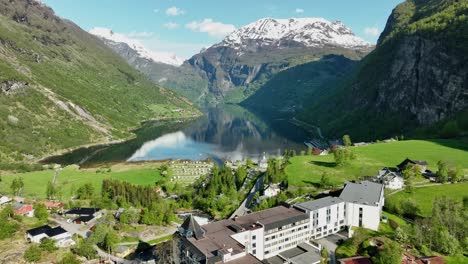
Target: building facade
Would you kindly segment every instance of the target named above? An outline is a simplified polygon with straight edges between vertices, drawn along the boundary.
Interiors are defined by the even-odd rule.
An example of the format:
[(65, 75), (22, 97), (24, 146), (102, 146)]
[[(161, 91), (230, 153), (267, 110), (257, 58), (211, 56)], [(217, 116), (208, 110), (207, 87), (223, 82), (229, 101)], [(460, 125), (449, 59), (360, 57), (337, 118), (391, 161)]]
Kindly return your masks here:
[(327, 197), (290, 206), (284, 205), (249, 214), (244, 216), (219, 221), (200, 226), (191, 215), (174, 235), (175, 263), (257, 263), (308, 263), (312, 262), (301, 262), (301, 260), (312, 259), (318, 263), (321, 259), (319, 252), (320, 248), (312, 245), (311, 240), (321, 238), (353, 226), (357, 226), (377, 230), (379, 225), (384, 201), (382, 184), (367, 181), (359, 183), (347, 183), (339, 197)]

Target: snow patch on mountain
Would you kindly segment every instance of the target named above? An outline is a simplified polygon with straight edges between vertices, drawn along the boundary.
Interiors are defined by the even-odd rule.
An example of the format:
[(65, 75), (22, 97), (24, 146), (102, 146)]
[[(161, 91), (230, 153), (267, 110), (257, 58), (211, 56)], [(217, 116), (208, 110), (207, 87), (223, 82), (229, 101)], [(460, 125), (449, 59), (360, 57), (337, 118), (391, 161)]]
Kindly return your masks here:
[(331, 22), (322, 18), (298, 18), (282, 19), (264, 18), (247, 25), (238, 29), (229, 35), (220, 43), (214, 45), (214, 47), (220, 47), (225, 46), (237, 49), (242, 49), (252, 40), (257, 40), (258, 45), (263, 46), (281, 46), (281, 44), (293, 41), (308, 47), (337, 46), (356, 49), (373, 47), (371, 44), (358, 37), (345, 25), (339, 21)]
[(184, 60), (173, 53), (167, 52), (158, 52), (147, 49), (141, 42), (140, 40), (131, 38), (123, 34), (118, 33), (114, 32), (110, 29), (101, 27), (94, 27), (88, 32), (98, 37), (117, 43), (123, 43), (127, 44), (130, 48), (134, 49), (141, 57), (157, 62), (171, 65), (175, 66), (179, 66), (183, 64)]

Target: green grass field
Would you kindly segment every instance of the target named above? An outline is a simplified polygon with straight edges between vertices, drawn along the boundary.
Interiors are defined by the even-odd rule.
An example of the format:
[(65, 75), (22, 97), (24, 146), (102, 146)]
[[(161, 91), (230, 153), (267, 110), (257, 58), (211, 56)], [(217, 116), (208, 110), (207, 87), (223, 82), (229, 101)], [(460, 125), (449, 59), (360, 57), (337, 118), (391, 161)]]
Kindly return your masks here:
[(409, 193), (402, 191), (388, 197), (387, 200), (398, 200), (400, 201), (412, 198), (420, 205), (421, 210), (420, 215), (426, 217), (432, 215), (432, 207), (433, 201), (436, 196), (446, 196), (454, 198), (459, 200), (463, 199), (463, 197), (468, 195), (468, 183), (466, 182), (464, 183), (452, 184), (415, 188), (413, 193)]
[[(112, 166), (112, 171), (104, 173), (97, 173), (95, 169), (86, 169), (80, 170), (75, 166), (69, 166), (59, 171), (57, 185), (64, 199), (70, 198), (73, 190), (75, 190), (85, 183), (92, 183), (96, 192), (100, 191), (103, 179), (111, 178), (121, 180), (140, 185), (153, 185), (158, 181), (162, 179), (158, 169), (158, 165), (150, 164), (152, 165), (118, 165)], [(13, 179), (17, 177), (23, 177), (24, 189), (21, 195), (26, 197), (35, 198), (45, 198), (46, 194), (46, 187), (48, 182), (53, 180), (54, 174), (54, 170), (46, 170), (41, 171), (2, 176), (2, 180), (0, 183), (0, 193), (11, 194), (10, 186)]]
[(433, 140), (429, 141), (415, 140), (408, 140), (389, 143), (382, 143), (352, 148), (358, 158), (347, 165), (340, 167), (335, 166), (333, 155), (317, 156), (298, 156), (290, 159), (291, 164), (286, 167), (286, 174), (288, 175), (289, 185), (294, 186), (311, 186), (320, 182), (321, 174), (326, 173), (334, 184), (340, 184), (347, 180), (353, 180), (363, 176), (372, 176), (377, 174), (378, 170), (384, 167), (394, 167), (406, 158), (421, 160), (426, 160), (429, 164), (429, 169), (436, 171), (438, 160), (445, 160), (463, 167), (465, 174), (468, 174), (468, 143), (464, 141), (454, 140)]

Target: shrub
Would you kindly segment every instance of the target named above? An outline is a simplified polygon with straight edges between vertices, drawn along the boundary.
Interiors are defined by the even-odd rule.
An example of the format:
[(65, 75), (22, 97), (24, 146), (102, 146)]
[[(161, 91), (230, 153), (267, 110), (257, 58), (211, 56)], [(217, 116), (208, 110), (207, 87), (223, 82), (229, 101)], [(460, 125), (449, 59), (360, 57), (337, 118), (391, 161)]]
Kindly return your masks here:
[(39, 260), (40, 260), (42, 252), (38, 245), (34, 244), (33, 243), (30, 247), (25, 250), (24, 255), (23, 255), (25, 260), (29, 262), (35, 262)]
[(396, 229), (399, 227), (399, 224), (395, 221), (391, 219), (388, 219), (389, 224), (391, 228), (395, 230)]

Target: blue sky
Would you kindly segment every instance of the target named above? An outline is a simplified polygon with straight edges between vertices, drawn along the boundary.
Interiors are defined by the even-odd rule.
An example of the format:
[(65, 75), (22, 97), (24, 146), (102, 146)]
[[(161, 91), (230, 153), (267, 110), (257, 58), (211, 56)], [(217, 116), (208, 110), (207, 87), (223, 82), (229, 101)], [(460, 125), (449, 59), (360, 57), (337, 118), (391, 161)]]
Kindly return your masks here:
[(209, 46), (219, 41), (231, 30), (265, 17), (281, 18), (300, 17), (322, 17), (331, 21), (339, 20), (351, 28), (355, 34), (370, 42), (375, 43), (386, 22), (391, 10), (403, 0), (388, 0), (382, 1), (368, 0), (245, 0), (110, 0), (43, 0), (48, 6), (52, 7), (59, 16), (72, 20), (84, 29), (88, 30), (94, 27), (104, 27), (140, 40), (146, 47), (156, 51), (173, 52), (185, 59), (198, 52), (201, 48)]

